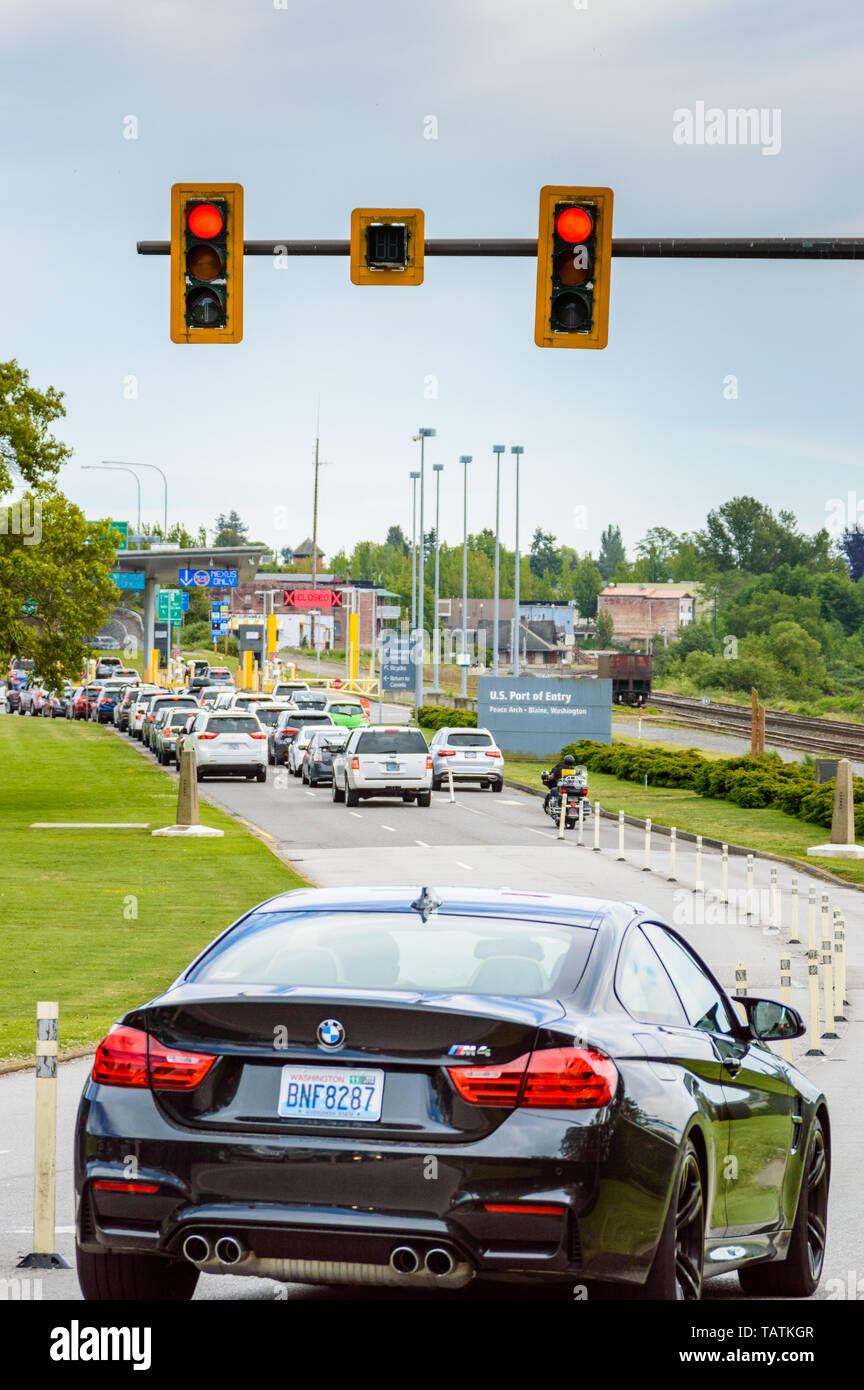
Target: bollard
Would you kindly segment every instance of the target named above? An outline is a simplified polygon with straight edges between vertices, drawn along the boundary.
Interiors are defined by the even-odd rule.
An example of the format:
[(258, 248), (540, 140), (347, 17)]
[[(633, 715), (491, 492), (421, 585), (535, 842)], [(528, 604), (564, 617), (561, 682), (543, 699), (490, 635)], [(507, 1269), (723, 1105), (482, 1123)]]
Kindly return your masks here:
[[(781, 956), (780, 962), (781, 1003), (791, 1007), (791, 958)], [(782, 1039), (781, 1050), (784, 1060), (791, 1062), (793, 1058), (791, 1038)]]
[(823, 1038), (834, 1039), (839, 1037), (835, 1029), (834, 1006), (833, 971), (830, 937), (823, 937), (822, 942), (823, 1008), (823, 1020), (824, 1030), (822, 1034)]
[(644, 856), (643, 871), (650, 871), (651, 835), (651, 829), (652, 823), (650, 817), (646, 817), (645, 823)]
[(600, 804), (598, 800), (594, 804), (594, 841), (593, 848), (594, 852), (600, 852)]
[(624, 832), (625, 826), (623, 809), (619, 809), (618, 826), (618, 853), (617, 857), (619, 861), (625, 860), (624, 847)]
[(449, 802), (451, 804), (455, 804), (455, 793), (452, 768), (448, 767)]
[(57, 1074), (59, 1006), (57, 1002), (38, 1002), (37, 1009), (34, 1186), (34, 1250), (19, 1261), (18, 1267), (33, 1269), (69, 1268), (68, 1263), (55, 1249), (55, 1222)]
[[(823, 1056), (824, 1052), (819, 1045), (819, 994), (818, 971), (818, 952), (813, 948), (807, 951), (808, 970), (809, 1012), (808, 1037), (809, 1046), (806, 1056)], [(815, 895), (816, 890), (810, 890)]]
[(560, 808), (557, 839), (563, 839), (567, 815), (567, 792), (562, 790), (560, 800)]
[(746, 861), (746, 914), (749, 919), (753, 916), (753, 892), (754, 858), (752, 854), (748, 854)]
[(843, 946), (840, 1001), (844, 1006), (848, 1006), (850, 1002), (847, 995), (847, 976), (845, 946), (845, 918), (841, 912), (840, 919), (841, 939)]
[(816, 892), (815, 887), (811, 885), (808, 892), (808, 954), (816, 949)]
[(693, 892), (704, 893), (704, 884), (702, 870), (702, 834), (696, 836), (696, 880)]
[(670, 830), (669, 870), (668, 879), (671, 882), (676, 881), (676, 856), (677, 832), (676, 827), (672, 826)]
[(735, 996), (747, 997), (747, 974), (746, 965), (742, 962), (737, 962), (735, 968)]
[(721, 902), (727, 905), (729, 901), (728, 886), (728, 845), (723, 843), (721, 854)]
[(833, 933), (834, 1016), (835, 1022), (848, 1022), (844, 1012), (844, 982), (845, 962), (844, 939), (845, 935), (842, 915), (836, 908), (834, 912)]
[(829, 896), (826, 892), (821, 895), (821, 924), (820, 941), (824, 944), (829, 938), (829, 915), (830, 909)]
[(788, 939), (790, 944), (800, 944), (799, 927), (799, 884), (797, 875), (792, 875), (791, 882), (791, 910), (792, 916), (791, 935)]
[(578, 831), (578, 846), (584, 846), (584, 797), (580, 797), (579, 804)]
[(770, 868), (769, 909), (769, 925), (767, 931), (771, 934), (775, 934), (779, 932), (777, 909), (777, 868), (773, 864)]

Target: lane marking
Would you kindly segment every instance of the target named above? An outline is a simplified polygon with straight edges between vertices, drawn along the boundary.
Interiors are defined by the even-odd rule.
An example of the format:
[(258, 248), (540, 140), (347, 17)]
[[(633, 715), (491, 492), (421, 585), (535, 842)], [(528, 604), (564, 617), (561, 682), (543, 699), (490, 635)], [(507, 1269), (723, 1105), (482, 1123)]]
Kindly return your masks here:
[(467, 864), (462, 861), (455, 861), (458, 866), (462, 868), (473, 872), (473, 866)]
[(460, 806), (460, 808), (470, 812), (470, 813), (485, 816), (490, 814), (486, 812), (466, 805), (459, 800), (455, 803)]
[(304, 789), (307, 796), (310, 796), (314, 798), (317, 794), (313, 791), (307, 790)]
[(396, 828), (390, 826), (383, 823), (381, 823), (381, 828), (396, 834)]
[(536, 829), (533, 827), (524, 827), (532, 833), (538, 834), (546, 838), (552, 838), (557, 839), (557, 837), (554, 833)]
[(251, 829), (256, 834), (266, 839), (271, 840), (274, 838), (273, 836), (253, 823), (239, 816), (240, 823), (245, 825)]
[(362, 815), (355, 811), (351, 810), (350, 809), (349, 814), (357, 818), (362, 818)]
[(414, 842), (420, 847), (429, 848), (430, 846), (429, 844), (419, 839)]

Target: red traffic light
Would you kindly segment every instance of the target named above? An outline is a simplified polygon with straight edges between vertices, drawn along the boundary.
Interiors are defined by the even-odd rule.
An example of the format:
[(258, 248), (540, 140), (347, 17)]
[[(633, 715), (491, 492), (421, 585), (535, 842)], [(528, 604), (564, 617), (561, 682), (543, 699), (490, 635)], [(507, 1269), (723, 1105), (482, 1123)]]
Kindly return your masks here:
[(593, 230), (593, 221), (590, 215), (585, 209), (578, 207), (570, 207), (564, 209), (558, 216), (556, 222), (556, 232), (563, 240), (575, 244), (584, 242)]
[(209, 239), (217, 236), (222, 232), (224, 224), (223, 215), (218, 208), (211, 203), (204, 203), (195, 204), (187, 213), (187, 225), (190, 231), (194, 236), (204, 239)]

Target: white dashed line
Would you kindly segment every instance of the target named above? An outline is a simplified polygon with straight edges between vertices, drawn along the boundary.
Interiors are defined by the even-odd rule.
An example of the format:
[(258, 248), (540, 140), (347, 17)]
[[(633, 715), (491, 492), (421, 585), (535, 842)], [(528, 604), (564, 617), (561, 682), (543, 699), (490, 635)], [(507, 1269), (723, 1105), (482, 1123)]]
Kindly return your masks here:
[(380, 827), (392, 833), (396, 833), (396, 828), (390, 826), (382, 823)]
[(429, 844), (419, 839), (414, 842), (420, 847), (429, 848)]
[(361, 814), (355, 811), (349, 811), (349, 814), (357, 818), (362, 818)]
[(532, 833), (538, 834), (546, 838), (553, 838), (557, 839), (557, 836), (551, 832), (548, 832), (531, 827), (525, 827)]
[(473, 871), (473, 866), (467, 864), (461, 861), (455, 861), (458, 866), (470, 871)]
[(306, 790), (305, 793), (308, 796), (315, 797), (316, 793), (313, 791)]

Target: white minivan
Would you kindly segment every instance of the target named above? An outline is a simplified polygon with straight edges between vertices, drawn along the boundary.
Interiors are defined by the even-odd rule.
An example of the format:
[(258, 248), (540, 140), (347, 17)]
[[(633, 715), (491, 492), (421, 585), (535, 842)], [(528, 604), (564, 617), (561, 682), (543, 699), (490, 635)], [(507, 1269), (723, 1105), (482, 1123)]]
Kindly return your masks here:
[(432, 760), (426, 740), (420, 730), (402, 726), (377, 725), (354, 728), (343, 749), (333, 755), (332, 800), (356, 807), (362, 797), (400, 797), (406, 802), (416, 801), (419, 806), (431, 805)]

